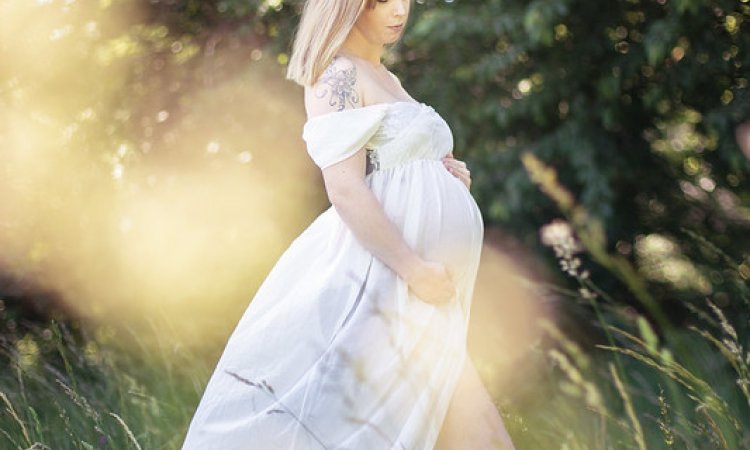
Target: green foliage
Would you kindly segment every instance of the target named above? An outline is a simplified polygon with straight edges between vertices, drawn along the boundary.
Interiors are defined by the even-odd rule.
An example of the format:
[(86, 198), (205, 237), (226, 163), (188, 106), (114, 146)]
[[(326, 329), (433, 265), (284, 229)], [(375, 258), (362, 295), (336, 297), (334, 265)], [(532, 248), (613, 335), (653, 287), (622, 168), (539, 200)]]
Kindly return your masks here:
[[(619, 255), (609, 254), (587, 220), (588, 213), (557, 180), (555, 171), (543, 164), (533, 155), (525, 153), (522, 160), (531, 178), (550, 199), (554, 201), (570, 222), (556, 220), (542, 228), (542, 242), (554, 249), (564, 271), (579, 283), (579, 300), (590, 304), (609, 343), (595, 347), (614, 353), (608, 356), (593, 352), (598, 362), (592, 364), (588, 357), (554, 325), (545, 321), (540, 324), (552, 338), (548, 356), (561, 370), (568, 382), (560, 382), (561, 391), (578, 400), (572, 405), (582, 410), (584, 406), (592, 412), (590, 419), (596, 426), (584, 433), (572, 433), (565, 436), (565, 445), (575, 448), (606, 448), (613, 443), (629, 448), (709, 448), (736, 449), (745, 448), (750, 440), (748, 425), (750, 418), (750, 369), (750, 354), (743, 343), (748, 332), (746, 313), (730, 320), (722, 309), (707, 299), (710, 314), (698, 306), (689, 305), (692, 313), (681, 326), (674, 326), (665, 320), (660, 305), (655, 304), (640, 275)], [(645, 317), (628, 308), (624, 308), (597, 284), (575, 254), (584, 250), (591, 254), (592, 258), (624, 282), (658, 322), (658, 332)], [(743, 282), (742, 266), (720, 252), (731, 283), (738, 286), (736, 300), (746, 311), (750, 303), (750, 287)], [(555, 444), (531, 437), (534, 448), (552, 448)], [(551, 428), (557, 425), (542, 418), (540, 428)], [(601, 375), (604, 364), (608, 367), (609, 375)], [(648, 420), (658, 426), (645, 426)], [(552, 408), (559, 408), (555, 397)]]
[[(750, 48), (750, 6), (746, 2), (648, 1), (582, 2), (569, 0), (521, 1), (492, 0), (484, 2), (435, 2), (415, 6), (413, 24), (401, 44), (396, 71), (407, 80), (403, 84), (437, 107), (453, 127), (457, 156), (467, 159), (473, 171), (475, 192), (487, 220), (511, 230), (532, 247), (537, 241), (535, 228), (556, 214), (550, 202), (539, 196), (518, 162), (521, 152), (529, 150), (556, 169), (560, 177), (589, 212), (605, 223), (610, 248), (653, 232), (665, 233), (679, 242), (683, 251), (699, 265), (710, 264), (699, 249), (686, 238), (687, 229), (728, 250), (740, 262), (748, 249), (748, 171), (750, 164), (737, 145), (733, 130), (750, 116), (747, 70), (750, 54), (741, 50)], [(695, 293), (663, 286), (687, 301), (696, 299)], [(713, 292), (724, 292), (732, 287), (716, 283)], [(606, 287), (617, 290), (617, 283), (605, 282)], [(622, 255), (636, 260), (633, 252)]]
[[(535, 190), (519, 159), (527, 149), (557, 170), (560, 178), (587, 210), (606, 225), (608, 246), (631, 247), (636, 238), (656, 231), (684, 243), (681, 250), (697, 264), (711, 266), (701, 250), (685, 240), (686, 230), (701, 235), (741, 261), (748, 246), (748, 159), (738, 150), (733, 130), (750, 117), (747, 71), (750, 42), (750, 4), (744, 1), (722, 0), (709, 3), (690, 0), (587, 2), (568, 0), (489, 0), (481, 2), (422, 0), (414, 3), (405, 36), (386, 58), (414, 97), (434, 105), (452, 126), (457, 156), (468, 161), (474, 177), (473, 190), (487, 221), (511, 231), (530, 247), (539, 246), (535, 229), (556, 213), (552, 204)], [(70, 55), (70, 63), (88, 67), (89, 54), (121, 69), (119, 83), (90, 83), (87, 78), (69, 81), (93, 84), (90, 98), (77, 99), (85, 105), (95, 104), (93, 118), (84, 125), (92, 139), (72, 140), (70, 145), (85, 145), (121, 135), (146, 141), (156, 125), (149, 116), (128, 121), (111, 115), (136, 105), (151, 104), (148, 114), (156, 114), (161, 104), (176, 103), (184, 87), (237, 73), (250, 62), (237, 57), (213, 66), (210, 74), (192, 63), (200, 53), (207, 58), (218, 41), (262, 49), (264, 58), (278, 61), (281, 76), (303, 1), (250, 1), (230, 0), (158, 2), (140, 9), (125, 1), (113, 1), (105, 8), (128, 14), (146, 11), (143, 22), (129, 28), (113, 27), (106, 37), (81, 43), (90, 50)], [(101, 18), (80, 16), (77, 29)], [(674, 294), (693, 301), (696, 295), (683, 291)], [(110, 72), (95, 66), (104, 79), (111, 80)], [(713, 289), (717, 292), (729, 292), (719, 281)], [(128, 148), (138, 148), (143, 142), (127, 142)], [(634, 261), (636, 254), (626, 251), (622, 255)], [(148, 98), (159, 91), (158, 100)]]
[[(738, 149), (734, 129), (750, 118), (748, 83), (750, 4), (745, 0), (617, 0), (601, 2), (566, 0), (423, 1), (416, 1), (404, 39), (386, 56), (406, 88), (417, 98), (434, 106), (452, 127), (457, 157), (468, 161), (474, 177), (473, 190), (488, 222), (505, 227), (530, 247), (539, 245), (538, 227), (563, 213), (570, 221), (594, 263), (588, 276), (576, 271), (579, 285), (566, 308), (571, 316), (583, 309), (608, 342), (590, 355), (569, 343), (561, 350), (537, 356), (555, 363), (565, 376), (548, 366), (547, 379), (527, 383), (537, 396), (517, 392), (529, 404), (510, 404), (520, 448), (620, 448), (647, 443), (650, 448), (745, 448), (749, 443), (748, 317), (749, 161)], [(162, 108), (190, 110), (182, 101), (185, 86), (208, 84), (246, 70), (250, 61), (239, 56), (198, 71), (197, 56), (210, 58), (217, 42), (263, 50), (263, 57), (279, 63), (272, 75), (280, 78), (302, 2), (229, 0), (136, 3), (114, 0), (100, 2), (100, 10), (84, 10), (83, 1), (67, 4), (76, 46), (51, 45), (33, 62), (0, 71), (6, 110), (35, 99), (64, 97), (42, 121), (69, 127), (76, 139), (62, 140), (62, 151), (76, 150), (92, 155), (106, 177), (114, 164), (133, 163), (159, 127), (154, 118)], [(143, 360), (124, 351), (111, 360), (95, 338), (76, 343), (62, 334), (27, 331), (16, 336), (4, 330), (7, 370), (0, 374), (4, 415), (0, 416), (0, 441), (24, 449), (38, 442), (57, 448), (96, 448), (103, 437), (123, 448), (175, 448), (208, 372), (196, 373), (194, 356), (185, 352), (181, 370), (176, 354), (145, 351)], [(47, 61), (55, 56), (60, 71), (77, 75), (65, 78), (46, 77)], [(139, 23), (107, 22), (112, 8), (124, 16), (140, 15)], [(641, 250), (652, 237), (665, 249), (653, 256)], [(60, 184), (65, 198), (77, 197), (79, 184)], [(544, 162), (549, 169), (530, 174), (528, 161)], [(101, 22), (98, 33), (87, 33), (90, 22)], [(708, 298), (717, 306), (707, 312), (700, 306)], [(581, 260), (566, 260), (568, 273)], [(671, 329), (664, 316), (684, 327)], [(120, 142), (126, 156), (115, 157)], [(561, 343), (565, 334), (549, 332)], [(62, 7), (51, 1), (39, 8)]]
[[(178, 341), (167, 335), (166, 327), (162, 326), (151, 336), (159, 341), (149, 341), (143, 332), (125, 329), (115, 330), (110, 327), (87, 329), (74, 322), (74, 328), (50, 321), (42, 325), (30, 325), (18, 333), (4, 331), (5, 338), (0, 343), (0, 363), (4, 369), (0, 375), (0, 447), (4, 449), (134, 449), (179, 448), (183, 437), (182, 431), (191, 417), (192, 406), (198, 395), (193, 383), (193, 377), (205, 378), (210, 370), (209, 363), (199, 367), (200, 358), (177, 351)], [(180, 368), (191, 367), (188, 372)]]

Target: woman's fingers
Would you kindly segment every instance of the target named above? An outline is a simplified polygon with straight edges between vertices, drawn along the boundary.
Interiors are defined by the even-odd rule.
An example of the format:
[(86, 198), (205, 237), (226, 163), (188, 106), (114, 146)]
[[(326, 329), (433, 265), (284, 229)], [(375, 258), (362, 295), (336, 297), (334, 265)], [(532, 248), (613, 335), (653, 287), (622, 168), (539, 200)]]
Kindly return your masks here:
[(451, 172), (455, 176), (464, 184), (465, 184), (467, 188), (469, 188), (471, 183), (471, 180), (470, 175), (467, 170), (462, 170), (464, 171), (452, 169)]
[(456, 288), (454, 284), (452, 275), (444, 264), (436, 262), (427, 261), (411, 276), (407, 282), (411, 290), (421, 299), (429, 303), (438, 304), (445, 303), (456, 296)]
[(450, 169), (452, 168), (456, 169), (460, 171), (464, 171), (469, 172), (469, 170), (465, 162), (457, 159), (451, 158), (445, 157), (447, 158), (443, 158), (443, 162), (446, 167)]
[(455, 159), (450, 157), (443, 158), (444, 165), (450, 173), (459, 178), (469, 189), (471, 182), (470, 171), (466, 165), (466, 163), (460, 160)]
[(455, 176), (468, 188), (470, 188), (471, 182), (471, 178), (470, 171), (467, 166), (465, 162), (454, 158), (452, 149), (442, 160), (445, 166), (449, 172)]
[(442, 159), (444, 160), (443, 161), (446, 166), (468, 169), (466, 163), (463, 161), (450, 157), (446, 157)]

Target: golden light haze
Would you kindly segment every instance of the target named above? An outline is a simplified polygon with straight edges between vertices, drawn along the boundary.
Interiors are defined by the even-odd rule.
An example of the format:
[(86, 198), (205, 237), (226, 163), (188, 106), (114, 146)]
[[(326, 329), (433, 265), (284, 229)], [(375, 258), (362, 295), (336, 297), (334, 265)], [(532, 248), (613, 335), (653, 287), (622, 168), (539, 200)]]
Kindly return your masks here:
[[(279, 255), (327, 204), (319, 172), (307, 155), (300, 135), (305, 118), (301, 91), (281, 79), (281, 67), (275, 57), (246, 59), (246, 68), (217, 82), (188, 84), (169, 65), (192, 64), (189, 70), (212, 74), (213, 66), (244, 54), (220, 48), (209, 58), (195, 52), (200, 44), (180, 38), (172, 41), (163, 28), (139, 25), (139, 10), (128, 16), (110, 14), (110, 3), (59, 2), (25, 3), (3, 4), (1, 13), (15, 25), (1, 34), (4, 55), (11, 58), (13, 71), (3, 71), (2, 92), (3, 147), (0, 162), (0, 245), (3, 270), (58, 293), (65, 305), (95, 324), (147, 329), (153, 317), (168, 317), (184, 345), (221, 345)], [(475, 297), (470, 344), (480, 371), (491, 372), (496, 387), (526, 369), (519, 360), (528, 345), (539, 337), (534, 317), (551, 313), (539, 311), (539, 303), (518, 279), (520, 271), (495, 245), (485, 245)], [(148, 50), (140, 40), (165, 39), (154, 47), (167, 48), (171, 63), (158, 56), (148, 61)], [(128, 78), (147, 70), (159, 83), (129, 82)], [(34, 26), (24, 29), (19, 25), (33, 15)], [(115, 28), (119, 35), (103, 35)]]

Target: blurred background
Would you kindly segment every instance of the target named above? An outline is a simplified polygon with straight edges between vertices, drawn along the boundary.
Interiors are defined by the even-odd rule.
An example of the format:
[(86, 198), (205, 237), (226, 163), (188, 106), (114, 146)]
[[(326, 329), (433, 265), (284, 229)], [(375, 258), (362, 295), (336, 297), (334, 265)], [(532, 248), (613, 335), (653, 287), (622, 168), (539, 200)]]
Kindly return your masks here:
[[(486, 233), (469, 334), (469, 350), (519, 449), (750, 448), (750, 252), (750, 90), (750, 0), (612, 0), (604, 3), (567, 0), (414, 0), (403, 39), (387, 51), (385, 62), (415, 99), (432, 105), (452, 127), (456, 155), (472, 168), (472, 190), (485, 218)], [(288, 245), (328, 205), (319, 171), (307, 155), (300, 135), (305, 119), (301, 87), (283, 78), (302, 2), (277, 0), (0, 0), (0, 377), (0, 448), (27, 449), (176, 449), (227, 338), (265, 276)]]

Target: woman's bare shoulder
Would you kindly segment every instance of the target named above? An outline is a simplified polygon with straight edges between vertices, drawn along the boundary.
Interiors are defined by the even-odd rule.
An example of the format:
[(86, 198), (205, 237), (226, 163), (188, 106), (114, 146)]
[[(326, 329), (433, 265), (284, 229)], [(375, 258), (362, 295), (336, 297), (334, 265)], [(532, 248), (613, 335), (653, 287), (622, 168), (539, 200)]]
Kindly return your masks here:
[(308, 118), (329, 112), (362, 107), (362, 85), (357, 65), (353, 60), (342, 55), (336, 55), (313, 85), (304, 87), (305, 107)]
[(389, 70), (388, 69), (388, 74), (394, 79), (399, 86), (400, 87), (402, 87), (400, 80), (396, 75)]

